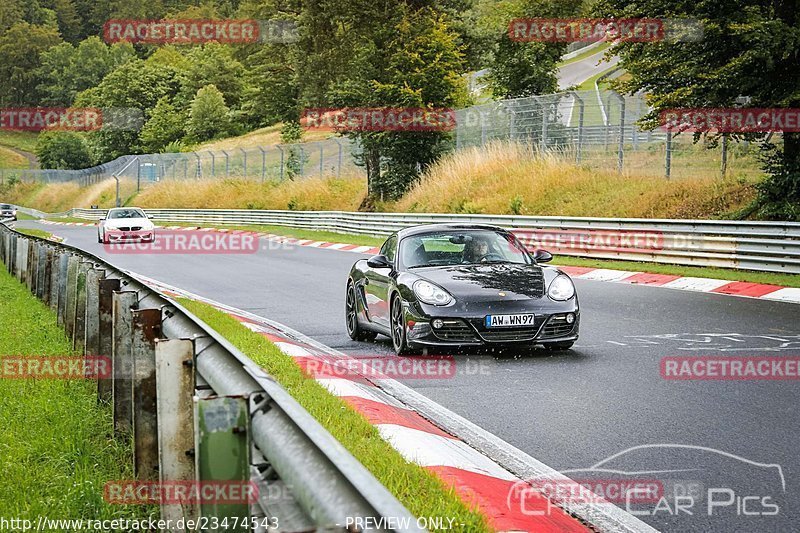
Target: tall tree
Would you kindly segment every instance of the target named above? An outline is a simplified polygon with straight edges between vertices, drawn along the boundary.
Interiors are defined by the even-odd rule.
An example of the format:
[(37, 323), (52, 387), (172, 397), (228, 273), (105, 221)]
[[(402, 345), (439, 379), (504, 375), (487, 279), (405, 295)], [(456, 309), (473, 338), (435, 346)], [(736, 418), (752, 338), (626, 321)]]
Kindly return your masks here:
[[(689, 17), (699, 20), (705, 30), (702, 39), (693, 42), (621, 43), (614, 47), (631, 77), (620, 86), (626, 91), (646, 90), (652, 110), (645, 124), (656, 127), (660, 111), (671, 108), (735, 107), (746, 97), (750, 108), (800, 108), (800, 6), (797, 0), (729, 0), (724, 2), (656, 0), (599, 0), (595, 10), (602, 16), (664, 18)], [(760, 207), (764, 216), (800, 220), (800, 133), (791, 132), (783, 134), (783, 147), (767, 148), (765, 169), (771, 177), (761, 185)], [(739, 137), (758, 138), (753, 134)]]
[(61, 40), (56, 28), (33, 25), (26, 22), (21, 22), (14, 25), (4, 34), (0, 38), (0, 103), (7, 106), (34, 106), (40, 103), (40, 93), (37, 88), (41, 80), (39, 72), (40, 60), (40, 54), (51, 47), (57, 45)]
[(111, 46), (106, 45), (97, 37), (91, 37), (74, 46), (69, 43), (62, 43), (42, 53), (40, 70), (41, 82), (38, 88), (43, 96), (42, 102), (46, 105), (63, 106), (70, 106), (78, 93), (99, 84), (103, 78), (119, 66), (135, 56), (133, 48), (129, 43), (118, 43)]

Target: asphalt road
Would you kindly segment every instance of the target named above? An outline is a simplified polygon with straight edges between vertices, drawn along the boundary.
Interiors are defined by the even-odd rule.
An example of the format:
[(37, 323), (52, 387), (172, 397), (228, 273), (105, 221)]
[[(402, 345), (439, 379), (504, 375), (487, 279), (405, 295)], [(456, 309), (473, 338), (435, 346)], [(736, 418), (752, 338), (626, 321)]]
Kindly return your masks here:
[[(450, 379), (404, 381), (409, 386), (556, 469), (576, 471), (573, 478), (602, 479), (596, 472), (585, 472), (591, 466), (632, 447), (659, 444), (678, 444), (710, 448), (714, 450), (656, 447), (631, 451), (610, 461), (605, 468), (637, 473), (638, 479), (663, 479), (665, 490), (698, 490), (691, 504), (677, 515), (674, 507), (645, 505), (643, 520), (664, 531), (791, 531), (800, 523), (798, 432), (799, 426), (797, 381), (667, 381), (659, 375), (662, 356), (721, 355), (800, 356), (800, 306), (794, 304), (576, 279), (582, 306), (581, 338), (572, 351), (556, 354), (535, 350), (519, 353), (455, 355), (459, 372)], [(346, 274), (358, 254), (305, 247), (268, 248), (252, 255), (123, 255), (106, 253), (95, 239), (94, 228), (42, 226), (34, 222), (19, 222), (20, 226), (39, 227), (67, 238), (67, 243), (97, 254), (119, 266), (285, 324), (332, 347), (353, 354), (390, 354), (388, 338), (372, 343), (355, 343), (346, 336), (343, 311)], [(773, 511), (772, 501), (780, 505), (777, 516), (750, 516), (745, 513)], [(763, 465), (779, 465), (786, 482), (784, 491), (777, 469)], [(708, 501), (732, 503), (712, 506), (709, 517)]]
[(574, 85), (579, 85), (588, 79), (611, 68), (619, 63), (619, 57), (615, 56), (608, 62), (602, 61), (604, 55), (606, 51), (602, 50), (581, 60), (562, 66), (558, 71), (559, 90), (563, 90)]

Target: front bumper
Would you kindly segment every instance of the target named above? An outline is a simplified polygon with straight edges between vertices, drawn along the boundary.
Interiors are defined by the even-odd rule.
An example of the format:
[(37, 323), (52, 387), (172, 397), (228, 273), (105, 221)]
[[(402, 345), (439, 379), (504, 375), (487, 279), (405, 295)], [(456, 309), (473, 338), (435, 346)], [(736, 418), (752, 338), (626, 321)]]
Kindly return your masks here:
[[(460, 314), (449, 308), (432, 306), (415, 302), (406, 305), (407, 342), (413, 347), (435, 346), (444, 347), (471, 346), (490, 346), (571, 342), (577, 340), (579, 335), (580, 314), (577, 298), (564, 302), (553, 302), (548, 300), (546, 306), (523, 302), (510, 302), (488, 312), (484, 311)], [(496, 314), (515, 313), (532, 313), (537, 315), (533, 325), (521, 327), (487, 328), (485, 324), (486, 314)], [(437, 319), (442, 320), (442, 327), (433, 328), (433, 322)], [(567, 322), (567, 314), (575, 318), (572, 323)]]
[(155, 229), (151, 230), (124, 231), (114, 230), (106, 230), (106, 237), (110, 243), (137, 242), (152, 242), (155, 238)]

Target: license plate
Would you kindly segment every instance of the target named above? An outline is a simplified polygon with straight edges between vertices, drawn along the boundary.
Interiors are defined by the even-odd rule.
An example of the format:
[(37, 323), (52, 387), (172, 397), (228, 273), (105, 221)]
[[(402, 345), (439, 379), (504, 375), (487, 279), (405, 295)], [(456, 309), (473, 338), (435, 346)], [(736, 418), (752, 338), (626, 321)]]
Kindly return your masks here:
[(533, 326), (535, 323), (536, 314), (509, 314), (507, 315), (487, 315), (485, 319), (485, 324), (487, 328), (502, 327), (508, 327)]

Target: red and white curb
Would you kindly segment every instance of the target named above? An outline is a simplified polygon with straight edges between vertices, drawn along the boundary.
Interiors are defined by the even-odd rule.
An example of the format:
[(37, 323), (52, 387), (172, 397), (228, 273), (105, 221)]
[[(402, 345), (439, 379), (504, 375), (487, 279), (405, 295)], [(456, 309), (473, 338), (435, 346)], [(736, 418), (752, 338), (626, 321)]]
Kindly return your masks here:
[[(800, 288), (784, 287), (775, 285), (715, 279), (649, 273), (585, 267), (559, 266), (560, 269), (576, 279), (629, 284), (727, 295), (796, 303), (800, 303)], [(261, 232), (253, 232), (263, 238), (280, 243), (372, 255), (380, 252), (377, 247), (303, 239), (298, 239)], [(243, 230), (174, 226), (165, 226), (164, 229), (193, 231), (242, 232)], [(93, 226), (93, 223), (60, 222), (41, 220), (40, 222), (47, 224), (86, 226)]]
[[(356, 370), (358, 379), (316, 378), (317, 382), (352, 407), (376, 427), (380, 435), (406, 459), (428, 469), (456, 491), (465, 502), (478, 508), (498, 532), (571, 532), (575, 531), (652, 532), (656, 530), (615, 506), (597, 497), (593, 503), (553, 503), (542, 493), (523, 481), (532, 479), (566, 481), (566, 477), (391, 378), (370, 376)], [(189, 298), (209, 304), (227, 313), (272, 342), (303, 369), (312, 361), (320, 365), (335, 365), (344, 363), (351, 373), (357, 368), (350, 356), (330, 348), (287, 327), (245, 311), (210, 300), (138, 274), (128, 273), (167, 295)], [(494, 450), (515, 468), (511, 469), (492, 458), (485, 450)]]

